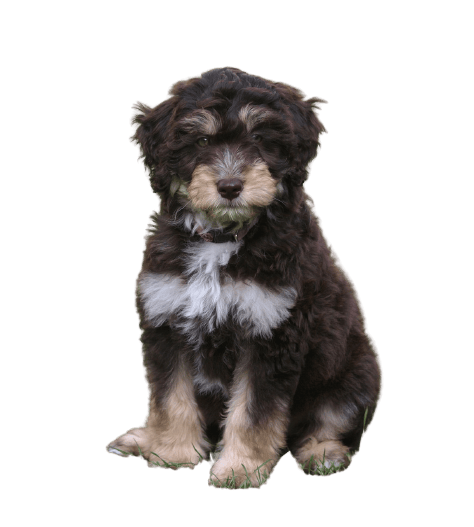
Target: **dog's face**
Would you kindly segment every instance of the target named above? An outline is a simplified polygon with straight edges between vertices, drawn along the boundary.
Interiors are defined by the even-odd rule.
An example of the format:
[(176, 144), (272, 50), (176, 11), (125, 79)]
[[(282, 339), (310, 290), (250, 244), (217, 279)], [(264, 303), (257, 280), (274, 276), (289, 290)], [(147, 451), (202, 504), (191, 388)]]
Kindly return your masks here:
[(216, 224), (224, 226), (232, 222), (242, 223), (252, 218), (262, 209), (287, 192), (291, 186), (300, 186), (307, 177), (306, 167), (317, 151), (319, 135), (324, 129), (312, 109), (318, 99), (304, 101), (299, 91), (284, 84), (274, 83), (231, 68), (207, 71), (202, 77), (178, 83), (171, 90), (172, 97), (153, 109), (142, 105), (137, 106), (140, 112), (133, 121), (139, 124), (134, 139), (140, 144), (145, 163), (149, 169), (153, 189), (165, 198), (178, 200), (181, 206), (190, 210), (203, 213)]

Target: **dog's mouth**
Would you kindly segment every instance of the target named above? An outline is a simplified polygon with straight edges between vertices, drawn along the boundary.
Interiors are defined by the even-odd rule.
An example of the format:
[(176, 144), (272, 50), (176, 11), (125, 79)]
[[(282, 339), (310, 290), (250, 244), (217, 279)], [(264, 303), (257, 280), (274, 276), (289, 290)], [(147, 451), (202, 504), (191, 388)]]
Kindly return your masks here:
[(254, 218), (259, 212), (257, 208), (247, 205), (230, 202), (227, 204), (219, 204), (213, 207), (208, 208), (203, 211), (209, 218), (220, 225), (224, 226), (231, 222), (236, 222), (238, 223), (245, 222)]
[(219, 209), (233, 211), (231, 210), (245, 209), (249, 209), (253, 208), (251, 204), (241, 196), (236, 197), (232, 199), (229, 199), (219, 196), (214, 201), (211, 206), (208, 207), (208, 209)]

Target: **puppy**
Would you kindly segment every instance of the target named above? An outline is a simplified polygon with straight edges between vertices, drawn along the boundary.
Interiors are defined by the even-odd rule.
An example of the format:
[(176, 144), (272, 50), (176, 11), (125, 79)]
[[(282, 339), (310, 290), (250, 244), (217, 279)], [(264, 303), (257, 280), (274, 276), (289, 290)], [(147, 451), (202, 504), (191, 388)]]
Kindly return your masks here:
[(133, 138), (140, 146), (153, 190), (161, 197), (161, 212), (153, 216), (137, 286), (137, 305), (141, 322), (144, 363), (150, 388), (150, 412), (145, 427), (132, 429), (108, 445), (110, 453), (142, 455), (151, 463), (166, 466), (193, 466), (215, 453), (209, 482), (217, 486), (260, 486), (280, 458), (288, 449), (308, 474), (330, 473), (347, 467), (374, 412), (380, 390), (380, 374), (376, 356), (364, 329), (363, 318), (351, 284), (334, 261), (303, 190), (308, 163), (315, 157), (324, 128), (313, 110), (321, 99), (304, 100), (300, 91), (287, 85), (268, 81), (233, 68), (221, 68), (173, 85), (170, 98), (153, 109), (139, 103), (134, 123), (139, 125)]

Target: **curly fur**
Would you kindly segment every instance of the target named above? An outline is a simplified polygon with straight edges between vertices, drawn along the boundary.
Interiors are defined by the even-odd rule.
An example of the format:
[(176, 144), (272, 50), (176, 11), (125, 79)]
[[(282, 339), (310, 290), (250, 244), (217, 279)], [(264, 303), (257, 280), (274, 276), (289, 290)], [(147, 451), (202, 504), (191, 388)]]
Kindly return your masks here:
[[(137, 288), (137, 304), (141, 322), (144, 361), (151, 393), (149, 421), (144, 428), (132, 430), (108, 445), (111, 452), (142, 453), (152, 461), (153, 452), (169, 462), (193, 464), (199, 460), (189, 442), (205, 457), (215, 450), (217, 459), (211, 471), (211, 482), (218, 485), (234, 475), (237, 485), (249, 477), (252, 485), (259, 486), (258, 470), (268, 473), (287, 449), (311, 472), (315, 464), (347, 466), (360, 441), (363, 429), (372, 419), (380, 389), (380, 373), (375, 354), (364, 329), (364, 321), (352, 286), (336, 263), (326, 243), (302, 187), (307, 177), (308, 163), (315, 157), (324, 128), (314, 112), (321, 99), (304, 100), (301, 92), (285, 84), (268, 81), (233, 68), (221, 68), (172, 86), (171, 98), (154, 108), (139, 104), (134, 123), (139, 125), (133, 138), (140, 146), (144, 162), (149, 170), (152, 188), (161, 197), (161, 211), (153, 216)], [(243, 182), (243, 192), (233, 201), (217, 190), (218, 183), (232, 179)], [(235, 235), (238, 241), (212, 242), (205, 237), (213, 232)]]

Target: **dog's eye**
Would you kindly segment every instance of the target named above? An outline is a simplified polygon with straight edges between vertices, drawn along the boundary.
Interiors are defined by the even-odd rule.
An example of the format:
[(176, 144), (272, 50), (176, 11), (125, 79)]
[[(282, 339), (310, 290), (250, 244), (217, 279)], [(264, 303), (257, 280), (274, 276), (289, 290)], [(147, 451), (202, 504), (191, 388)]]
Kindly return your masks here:
[(199, 146), (203, 147), (208, 146), (209, 142), (209, 139), (206, 137), (200, 137), (196, 142)]
[(258, 143), (262, 141), (262, 136), (258, 134), (252, 134), (252, 136), (251, 136), (253, 140), (253, 141)]

